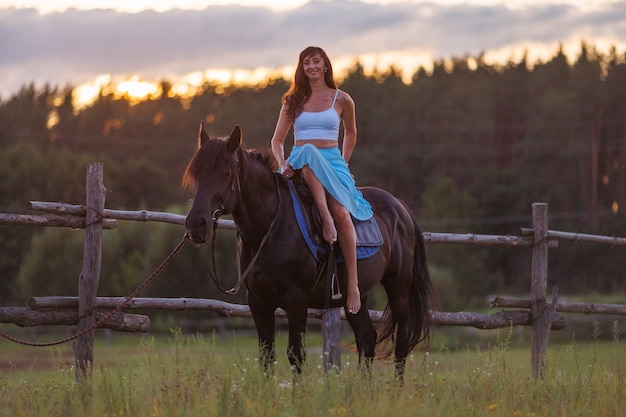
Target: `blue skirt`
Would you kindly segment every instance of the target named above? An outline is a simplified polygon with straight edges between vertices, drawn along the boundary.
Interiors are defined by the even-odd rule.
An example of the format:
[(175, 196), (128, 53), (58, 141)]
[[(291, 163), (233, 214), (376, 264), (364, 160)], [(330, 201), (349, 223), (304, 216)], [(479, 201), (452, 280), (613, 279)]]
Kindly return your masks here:
[(358, 189), (346, 163), (337, 147), (327, 148), (318, 148), (311, 144), (306, 144), (302, 146), (293, 146), (291, 153), (287, 160), (295, 170), (308, 165), (329, 194), (335, 198), (340, 204), (347, 208), (353, 217), (362, 221), (369, 219), (374, 215), (371, 206)]

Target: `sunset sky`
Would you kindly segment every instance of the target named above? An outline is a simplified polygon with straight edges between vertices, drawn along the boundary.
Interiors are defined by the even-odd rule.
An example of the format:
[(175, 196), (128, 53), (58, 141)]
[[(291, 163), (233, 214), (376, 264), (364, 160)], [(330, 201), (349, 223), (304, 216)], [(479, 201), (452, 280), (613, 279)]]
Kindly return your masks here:
[(527, 50), (530, 62), (553, 56), (560, 43), (572, 55), (579, 53), (582, 39), (606, 52), (614, 45), (620, 53), (626, 52), (626, 0), (526, 0), (514, 1), (492, 0), (329, 0), (214, 0), (159, 1), (139, 0), (111, 1), (100, 0), (78, 1), (62, 0), (16, 1), (0, 0), (0, 98), (4, 100), (26, 83), (79, 86), (96, 91), (102, 85), (125, 81), (128, 88), (142, 88), (149, 95), (152, 83), (165, 79), (179, 85), (181, 91), (208, 79), (232, 81), (264, 78), (268, 73), (289, 75), (300, 51), (308, 45), (321, 46), (327, 51), (338, 71), (353, 64), (357, 59), (368, 68), (396, 66), (409, 78), (420, 65), (427, 68), (436, 60), (484, 53), (488, 62), (517, 61)]

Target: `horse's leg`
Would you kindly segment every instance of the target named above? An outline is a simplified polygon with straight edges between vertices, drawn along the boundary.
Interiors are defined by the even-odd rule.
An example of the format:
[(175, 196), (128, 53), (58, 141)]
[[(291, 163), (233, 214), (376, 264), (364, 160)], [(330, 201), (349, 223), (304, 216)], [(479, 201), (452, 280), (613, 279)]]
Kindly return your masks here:
[(288, 320), (289, 335), (288, 340), (288, 348), (287, 352), (289, 360), (295, 375), (301, 374), (302, 366), (306, 358), (305, 345), (304, 347), (307, 318), (307, 297), (290, 295), (286, 297), (287, 299), (286, 311)]
[[(367, 308), (361, 308), (357, 314), (349, 314), (346, 310), (346, 318), (354, 333), (356, 342), (360, 366), (369, 371), (374, 358), (377, 335), (376, 331), (369, 316), (369, 312)], [(363, 306), (366, 306), (367, 297), (364, 297), (363, 302)]]
[(248, 302), (257, 331), (259, 347), (260, 362), (266, 370), (275, 362), (275, 318), (274, 316), (275, 308), (266, 306), (256, 297), (250, 292), (248, 292)]
[(409, 309), (408, 290), (396, 289), (398, 290), (393, 294), (387, 291), (388, 301), (392, 316), (395, 329), (396, 330), (394, 344), (395, 348), (394, 352), (395, 356), (395, 371), (397, 380), (402, 381), (405, 369), (406, 360), (409, 350), (409, 339), (407, 327), (409, 316)]

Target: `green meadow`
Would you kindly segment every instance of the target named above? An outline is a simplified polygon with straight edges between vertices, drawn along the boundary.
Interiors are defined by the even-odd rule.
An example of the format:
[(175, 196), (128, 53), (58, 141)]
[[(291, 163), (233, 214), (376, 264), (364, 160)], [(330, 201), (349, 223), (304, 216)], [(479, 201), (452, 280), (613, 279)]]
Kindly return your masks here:
[(475, 344), (460, 346), (444, 335), (436, 337), (429, 351), (415, 350), (409, 358), (403, 385), (394, 379), (393, 363), (377, 361), (369, 377), (359, 369), (356, 355), (348, 337), (343, 349), (341, 370), (324, 371), (321, 358), (321, 336), (314, 332), (307, 337), (308, 359), (303, 373), (296, 379), (292, 374), (285, 353), (287, 335), (281, 334), (277, 339), (278, 360), (269, 374), (258, 365), (256, 339), (250, 335), (240, 337), (188, 336), (175, 329), (169, 336), (157, 337), (115, 334), (108, 338), (96, 336), (95, 362), (89, 378), (76, 379), (70, 345), (44, 349), (18, 346), (5, 341), (0, 342), (0, 416), (108, 416), (112, 417), (237, 416), (322, 416), (337, 417), (360, 416), (596, 416), (626, 416), (626, 358), (618, 329), (613, 329), (613, 338), (552, 343), (549, 348), (545, 379), (536, 381), (531, 378), (529, 343), (519, 346), (511, 332), (501, 330)]

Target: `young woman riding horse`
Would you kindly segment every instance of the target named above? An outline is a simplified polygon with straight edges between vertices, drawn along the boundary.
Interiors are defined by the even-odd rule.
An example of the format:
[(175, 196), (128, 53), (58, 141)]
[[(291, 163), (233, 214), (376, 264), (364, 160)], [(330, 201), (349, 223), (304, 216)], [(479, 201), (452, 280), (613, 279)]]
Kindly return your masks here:
[[(332, 244), (338, 241), (345, 263), (348, 281), (346, 306), (349, 313), (355, 314), (361, 309), (361, 299), (358, 282), (356, 246), (356, 234), (352, 219), (367, 220), (373, 216), (372, 208), (358, 189), (348, 167), (348, 163), (356, 145), (357, 133), (354, 102), (347, 93), (338, 89), (334, 80), (331, 62), (325, 52), (320, 47), (308, 47), (300, 53), (298, 64), (292, 85), (283, 97), (283, 103), (271, 142), (273, 152), (278, 162), (280, 171), (286, 178), (291, 178), (295, 170), (301, 168), (322, 220), (324, 240)], [(285, 160), (284, 141), (293, 124), (295, 142), (290, 157)], [(344, 127), (344, 132), (342, 152), (339, 152), (339, 129), (342, 122)]]
[[(189, 163), (183, 178), (183, 185), (194, 192), (193, 203), (185, 222), (192, 242), (199, 244), (212, 240), (215, 225), (222, 214), (231, 214), (237, 227), (241, 242), (240, 266), (242, 271), (246, 270), (245, 281), (248, 303), (257, 329), (263, 364), (268, 366), (275, 361), (275, 310), (281, 307), (287, 314), (289, 330), (288, 353), (290, 361), (296, 371), (300, 371), (304, 358), (304, 338), (307, 320), (307, 308), (345, 307), (345, 300), (327, 300), (325, 288), (316, 285), (316, 260), (299, 229), (287, 179), (277, 173), (276, 161), (269, 151), (261, 152), (249, 151), (243, 146), (241, 129), (236, 127), (228, 139), (210, 139), (202, 125), (198, 140), (199, 147)], [(398, 377), (402, 376), (407, 355), (421, 340), (428, 342), (430, 334), (430, 308), (434, 293), (427, 266), (423, 236), (409, 209), (391, 194), (372, 186), (359, 189), (370, 203), (384, 241), (374, 254), (358, 261), (359, 286), (363, 306), (367, 305), (368, 294), (380, 283), (386, 292), (388, 303), (377, 330), (373, 327), (367, 308), (362, 308), (355, 314), (347, 314), (346, 318), (354, 332), (359, 358), (369, 365), (375, 356), (376, 347), (391, 348), (385, 342), (392, 340)], [(341, 292), (346, 293), (348, 282), (345, 263), (339, 263), (337, 271)], [(390, 355), (392, 350), (383, 350), (379, 354)]]

